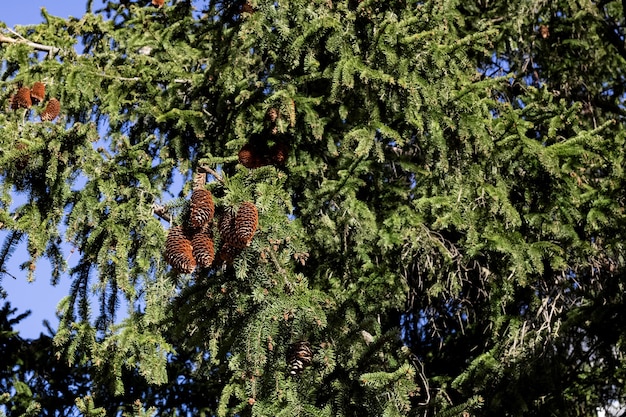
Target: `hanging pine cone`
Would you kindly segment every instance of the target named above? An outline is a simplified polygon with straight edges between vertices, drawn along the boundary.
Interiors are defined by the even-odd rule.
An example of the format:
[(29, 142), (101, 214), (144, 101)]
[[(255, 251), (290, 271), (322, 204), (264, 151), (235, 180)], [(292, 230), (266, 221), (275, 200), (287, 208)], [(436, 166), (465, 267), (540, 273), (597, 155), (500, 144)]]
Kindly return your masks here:
[(279, 110), (274, 107), (270, 107), (266, 112), (265, 119), (271, 123), (275, 123), (278, 118), (279, 118), (280, 114)]
[(174, 269), (182, 273), (190, 273), (195, 269), (196, 261), (193, 255), (193, 250), (191, 241), (182, 226), (172, 226), (169, 230), (166, 240), (165, 249), (165, 259)]
[(241, 5), (241, 13), (246, 13), (251, 14), (255, 12), (255, 10), (253, 6), (251, 5), (249, 1), (246, 1), (245, 3)]
[(32, 105), (31, 97), (30, 93), (30, 89), (26, 87), (20, 87), (17, 92), (11, 99), (11, 108), (15, 110), (15, 109), (22, 108), (29, 109)]
[(191, 242), (193, 250), (193, 256), (197, 263), (197, 265), (203, 268), (208, 268), (213, 263), (215, 256), (214, 243), (211, 234), (204, 230), (195, 233), (192, 237)]
[(42, 101), (44, 100), (45, 94), (45, 86), (41, 81), (40, 83), (39, 81), (34, 83), (30, 91), (31, 100), (33, 104), (37, 104)]
[(236, 216), (231, 209), (227, 208), (219, 217), (218, 222), (218, 230), (220, 234), (222, 245), (217, 256), (221, 261), (227, 264), (232, 264), (234, 260), (242, 251), (245, 245), (240, 240), (236, 231), (235, 220)]
[(197, 188), (193, 190), (190, 201), (190, 221), (191, 227), (196, 228), (203, 227), (213, 220), (214, 212), (214, 204), (212, 195), (210, 191), (202, 188)]
[(281, 166), (285, 164), (288, 158), (289, 150), (289, 145), (284, 142), (277, 142), (271, 147), (270, 152), (270, 156), (272, 164)]
[(241, 248), (245, 246), (240, 240), (236, 230), (235, 216), (231, 209), (226, 209), (218, 219), (218, 229), (222, 240), (223, 246), (227, 245), (234, 248)]
[(313, 354), (310, 343), (307, 341), (299, 341), (294, 343), (289, 347), (286, 360), (290, 368), (290, 374), (295, 375), (300, 374), (304, 369), (312, 364)]
[[(24, 155), (18, 158), (15, 162), (15, 166), (19, 171), (24, 170), (27, 166), (30, 159), (28, 155), (29, 154), (24, 154)], [(20, 142), (15, 145), (15, 148), (19, 151), (24, 151), (29, 147), (25, 144)]]
[(51, 121), (55, 119), (59, 115), (60, 111), (60, 102), (55, 98), (51, 98), (47, 104), (45, 110), (41, 113), (40, 117), (42, 121)]
[(258, 227), (258, 211), (255, 205), (251, 202), (243, 202), (237, 211), (235, 218), (235, 230), (239, 241), (242, 246), (247, 246), (251, 241)]
[(265, 158), (261, 150), (257, 147), (247, 142), (240, 150), (238, 154), (238, 158), (240, 163), (247, 168), (251, 169), (258, 168), (262, 166), (267, 165)]
[(233, 246), (229, 242), (225, 242), (220, 249), (218, 256), (221, 261), (229, 265), (233, 263), (235, 258), (242, 252), (242, 248)]

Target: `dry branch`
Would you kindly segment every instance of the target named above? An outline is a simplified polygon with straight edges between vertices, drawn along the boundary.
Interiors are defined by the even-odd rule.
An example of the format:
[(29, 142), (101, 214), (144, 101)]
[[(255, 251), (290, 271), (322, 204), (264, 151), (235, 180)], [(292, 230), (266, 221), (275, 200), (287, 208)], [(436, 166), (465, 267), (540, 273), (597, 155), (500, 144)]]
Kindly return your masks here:
[(36, 50), (42, 51), (46, 52), (50, 54), (54, 54), (58, 53), (61, 49), (56, 47), (42, 44), (30, 41), (26, 39), (17, 39), (0, 34), (0, 43), (19, 44), (24, 44)]
[(154, 215), (155, 215), (164, 220), (171, 223), (172, 219), (172, 217), (168, 211), (166, 207), (157, 204), (153, 204), (152, 208)]

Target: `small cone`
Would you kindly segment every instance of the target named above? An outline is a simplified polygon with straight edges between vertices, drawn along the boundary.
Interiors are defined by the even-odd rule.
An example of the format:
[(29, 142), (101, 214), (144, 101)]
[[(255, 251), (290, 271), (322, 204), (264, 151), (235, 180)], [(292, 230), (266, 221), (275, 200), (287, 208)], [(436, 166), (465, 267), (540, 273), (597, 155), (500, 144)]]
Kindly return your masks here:
[(267, 110), (265, 117), (266, 119), (267, 120), (272, 123), (275, 123), (278, 118), (280, 114), (279, 110), (274, 107), (272, 107)]
[(214, 214), (214, 204), (211, 192), (208, 190), (201, 188), (197, 188), (193, 190), (190, 201), (190, 223), (192, 228), (200, 228), (212, 221)]
[[(30, 158), (29, 158), (28, 154), (24, 154), (24, 155), (18, 158), (15, 162), (15, 166), (19, 171), (24, 170), (27, 166)], [(20, 142), (15, 145), (15, 148), (20, 151), (22, 151), (26, 150), (28, 146), (25, 144)]]
[(45, 94), (45, 85), (41, 82), (35, 82), (30, 90), (31, 100), (33, 104), (37, 104), (44, 100)]
[(165, 1), (163, 0), (152, 0), (152, 5), (157, 6), (155, 7), (159, 8), (163, 7)]
[(11, 108), (13, 109), (24, 108), (28, 109), (32, 106), (32, 102), (30, 93), (30, 89), (26, 87), (21, 87), (15, 95), (11, 99)]
[(313, 354), (309, 341), (300, 341), (291, 345), (287, 353), (287, 363), (290, 368), (290, 374), (295, 375), (300, 374), (304, 369), (312, 364)]
[(241, 5), (241, 13), (246, 13), (251, 14), (255, 12), (254, 7), (249, 3), (251, 2), (245, 1), (247, 2)]
[(241, 245), (246, 246), (250, 243), (258, 227), (258, 211), (255, 205), (250, 202), (243, 202), (237, 211), (235, 218), (235, 230), (239, 241)]
[(193, 256), (197, 263), (197, 265), (203, 268), (209, 268), (215, 259), (214, 243), (210, 233), (205, 231), (201, 231), (194, 234), (191, 241), (193, 252)]
[(242, 249), (241, 247), (235, 247), (226, 242), (221, 248), (219, 252), (219, 259), (223, 262), (229, 265), (233, 263), (235, 258), (241, 253)]
[(51, 121), (55, 119), (59, 115), (60, 111), (60, 102), (55, 98), (51, 98), (47, 104), (45, 110), (41, 113), (40, 117), (42, 121)]
[(255, 147), (249, 143), (246, 143), (241, 149), (238, 154), (239, 162), (247, 168), (251, 169), (258, 168), (262, 166), (267, 165), (261, 152)]
[(169, 230), (166, 240), (165, 257), (166, 261), (177, 271), (183, 273), (190, 273), (195, 269), (196, 261), (193, 255), (193, 250), (191, 242), (189, 239), (182, 226), (172, 226)]
[(285, 164), (288, 158), (289, 154), (289, 145), (283, 142), (278, 142), (272, 146), (270, 150), (270, 156), (273, 164), (276, 165), (281, 166)]

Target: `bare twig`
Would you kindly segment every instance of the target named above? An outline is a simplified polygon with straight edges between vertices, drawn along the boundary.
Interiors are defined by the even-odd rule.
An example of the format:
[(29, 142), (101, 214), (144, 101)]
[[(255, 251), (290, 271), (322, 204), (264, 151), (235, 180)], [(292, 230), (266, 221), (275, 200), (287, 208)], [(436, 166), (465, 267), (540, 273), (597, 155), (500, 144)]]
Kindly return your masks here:
[(20, 38), (25, 41), (27, 41), (27, 39), (25, 38), (20, 34), (14, 30), (10, 28), (7, 27), (6, 30), (7, 30), (16, 36)]
[[(95, 75), (105, 78), (113, 79), (121, 81), (125, 81), (138, 82), (142, 80), (142, 78), (140, 77), (128, 77), (113, 75), (106, 74), (102, 72), (100, 73), (92, 73)], [(192, 80), (184, 79), (178, 79), (178, 78), (173, 80), (173, 83), (180, 84), (190, 84)]]
[(172, 217), (168, 210), (163, 206), (157, 204), (153, 204), (152, 208), (154, 215), (155, 215), (164, 220), (171, 223), (172, 219)]
[(36, 50), (42, 51), (46, 52), (50, 54), (55, 54), (61, 51), (61, 49), (56, 47), (29, 41), (20, 36), (22, 39), (17, 39), (13, 38), (0, 34), (0, 43), (4, 43), (17, 44), (19, 43), (24, 44)]
[(422, 362), (414, 353), (410, 352), (409, 358), (418, 374), (420, 378), (423, 389), (425, 394), (425, 400), (417, 404), (420, 406), (427, 406), (430, 402), (431, 397), (430, 393), (430, 389), (428, 380), (425, 374), (424, 365)]
[(224, 182), (223, 178), (214, 170), (208, 166), (205, 165), (201, 165), (197, 167), (197, 172), (202, 173), (208, 173), (212, 175), (218, 181), (223, 184)]

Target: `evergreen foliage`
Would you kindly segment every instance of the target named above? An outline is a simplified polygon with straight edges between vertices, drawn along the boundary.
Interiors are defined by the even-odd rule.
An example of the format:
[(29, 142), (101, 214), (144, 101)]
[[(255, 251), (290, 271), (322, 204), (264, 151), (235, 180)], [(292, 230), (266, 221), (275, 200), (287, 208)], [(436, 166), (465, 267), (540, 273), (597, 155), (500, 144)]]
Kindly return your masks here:
[[(77, 388), (75, 407), (83, 415), (329, 416), (478, 415), (595, 415), (597, 407), (626, 399), (624, 388), (624, 198), (624, 44), (625, 10), (619, 1), (507, 1), (313, 0), (269, 1), (172, 0), (165, 2), (89, 1), (83, 17), (62, 19), (43, 13), (45, 23), (4, 32), (0, 40), (0, 176), (1, 274), (18, 244), (25, 242), (29, 257), (21, 266), (29, 280), (36, 277), (36, 261), (46, 257), (52, 265), (52, 283), (71, 277), (71, 293), (58, 304), (62, 320), (53, 340), (55, 353), (72, 369), (88, 369), (89, 393)], [(213, 241), (214, 260), (180, 274), (167, 263), (167, 230), (186, 227), (191, 222)], [(40, 81), (47, 97), (36, 106), (21, 92)], [(198, 211), (197, 189), (211, 198), (211, 210)], [(37, 399), (37, 390), (21, 383), (18, 395)], [(53, 118), (46, 105), (54, 99), (59, 105)], [(185, 252), (194, 264), (191, 242)], [(122, 300), (129, 310), (119, 315)]]

